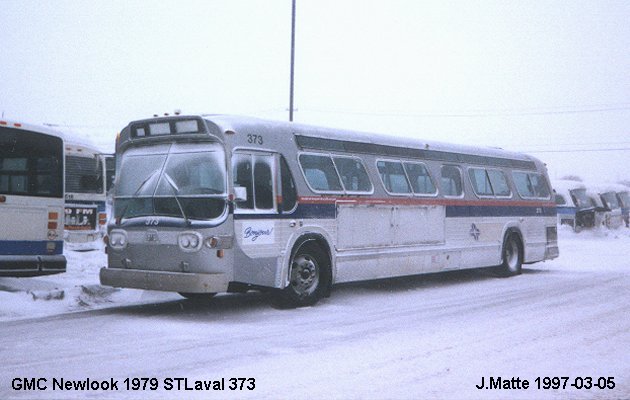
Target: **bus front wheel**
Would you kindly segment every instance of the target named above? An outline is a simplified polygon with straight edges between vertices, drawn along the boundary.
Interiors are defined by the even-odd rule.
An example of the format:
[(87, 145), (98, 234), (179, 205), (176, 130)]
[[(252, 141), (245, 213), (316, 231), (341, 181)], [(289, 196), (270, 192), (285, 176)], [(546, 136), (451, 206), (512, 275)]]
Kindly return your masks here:
[(327, 255), (316, 242), (312, 241), (301, 244), (295, 251), (290, 261), (289, 278), (289, 285), (279, 292), (283, 307), (298, 307), (311, 306), (318, 302), (320, 298), (324, 296), (331, 280), (330, 265)]

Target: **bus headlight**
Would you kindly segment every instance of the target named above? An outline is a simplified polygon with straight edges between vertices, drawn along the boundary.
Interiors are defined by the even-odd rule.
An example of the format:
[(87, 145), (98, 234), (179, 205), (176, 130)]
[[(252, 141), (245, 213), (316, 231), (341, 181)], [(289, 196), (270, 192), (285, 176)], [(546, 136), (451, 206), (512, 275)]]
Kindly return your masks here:
[(184, 251), (197, 251), (201, 248), (202, 240), (201, 235), (195, 232), (182, 232), (178, 237), (178, 244), (180, 248)]
[(125, 248), (128, 242), (126, 233), (124, 231), (116, 230), (112, 230), (109, 235), (109, 244), (111, 248), (120, 250), (121, 249)]

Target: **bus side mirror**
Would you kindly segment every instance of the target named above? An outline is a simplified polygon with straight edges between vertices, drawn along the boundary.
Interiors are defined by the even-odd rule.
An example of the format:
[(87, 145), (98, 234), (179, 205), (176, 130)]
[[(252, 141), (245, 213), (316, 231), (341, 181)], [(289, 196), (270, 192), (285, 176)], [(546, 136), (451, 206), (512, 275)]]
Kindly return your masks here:
[(246, 202), (247, 200), (247, 191), (245, 187), (235, 186), (234, 189), (234, 201), (237, 202)]

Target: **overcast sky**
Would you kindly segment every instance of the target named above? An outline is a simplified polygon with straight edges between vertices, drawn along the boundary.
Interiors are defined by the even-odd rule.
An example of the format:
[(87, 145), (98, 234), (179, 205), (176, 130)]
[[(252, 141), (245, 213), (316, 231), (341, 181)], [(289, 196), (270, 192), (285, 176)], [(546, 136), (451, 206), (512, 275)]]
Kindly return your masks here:
[[(571, 174), (594, 180), (630, 179), (630, 1), (533, 0), (519, 1), (403, 1), (297, 0), (295, 120), (299, 122), (450, 142), (494, 146), (531, 153), (547, 162), (552, 179)], [(88, 135), (106, 150), (112, 150), (115, 134), (129, 121), (179, 109), (186, 113), (222, 113), (250, 115), (275, 119), (288, 119), (291, 0), (120, 1), (50, 1), (0, 0), (0, 111), (6, 119), (64, 125), (76, 133)]]

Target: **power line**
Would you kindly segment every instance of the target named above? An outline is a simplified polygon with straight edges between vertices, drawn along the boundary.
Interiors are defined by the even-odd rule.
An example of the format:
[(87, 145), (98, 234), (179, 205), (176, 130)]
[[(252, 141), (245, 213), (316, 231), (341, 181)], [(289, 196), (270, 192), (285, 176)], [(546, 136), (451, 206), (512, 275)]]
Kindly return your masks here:
[(569, 106), (565, 107), (551, 107), (546, 109), (540, 108), (505, 110), (479, 110), (455, 112), (433, 113), (416, 113), (394, 112), (374, 112), (328, 109), (306, 108), (301, 108), (305, 111), (324, 113), (331, 113), (353, 115), (396, 117), (442, 118), (466, 118), (487, 117), (520, 116), (553, 115), (572, 114), (580, 114), (604, 112), (625, 111), (630, 111), (630, 105), (624, 104), (613, 106), (601, 106), (583, 107), (578, 109), (568, 110), (561, 110), (558, 108), (569, 108)]
[(625, 151), (630, 151), (630, 147), (625, 148), (619, 148), (597, 149), (583, 149), (561, 150), (521, 150), (519, 151), (530, 153), (568, 153), (591, 152), (602, 152)]
[[(630, 145), (630, 141), (622, 141), (618, 142), (600, 142), (596, 143), (592, 142), (578, 143), (554, 143), (552, 147), (565, 146), (595, 146), (618, 145)], [(550, 144), (542, 144), (538, 145), (532, 144), (527, 144), (527, 146), (534, 147), (550, 147)]]

